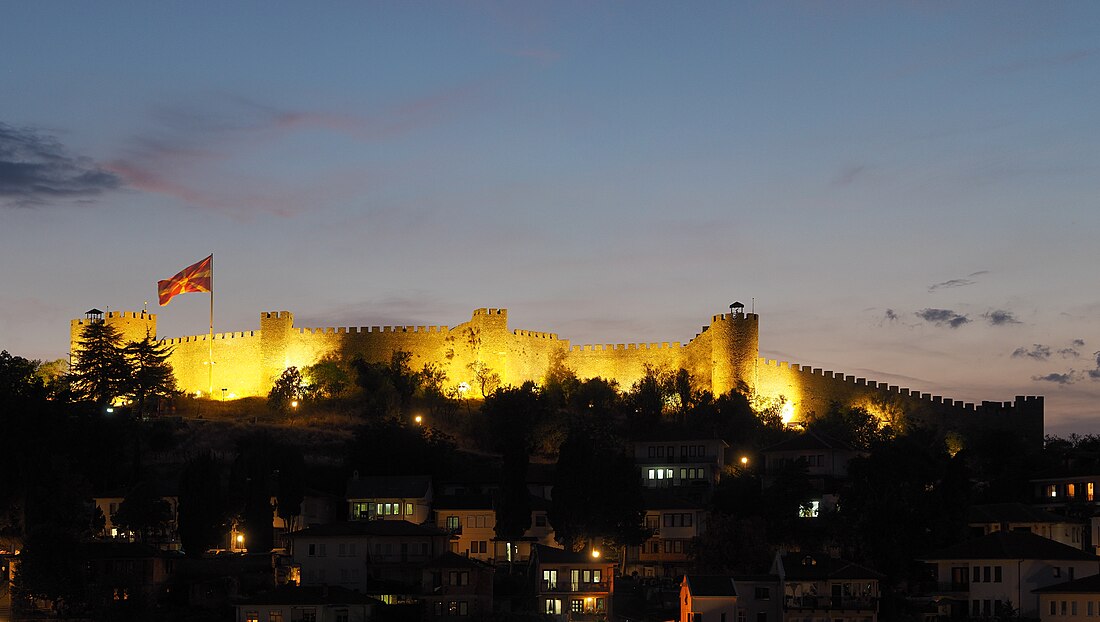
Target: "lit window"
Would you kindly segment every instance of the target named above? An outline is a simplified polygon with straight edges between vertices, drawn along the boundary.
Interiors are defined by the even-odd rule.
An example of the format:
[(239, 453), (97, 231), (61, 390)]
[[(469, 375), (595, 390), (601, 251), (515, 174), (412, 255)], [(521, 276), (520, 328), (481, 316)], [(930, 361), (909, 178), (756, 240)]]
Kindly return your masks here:
[(1094, 482), (1088, 482), (1086, 485), (1086, 493), (1087, 501), (1094, 501)]
[(1071, 483), (1067, 484), (1067, 488), (1066, 493), (1067, 498), (1075, 498), (1076, 488), (1075, 484)]
[(254, 611), (249, 611), (251, 612), (246, 612), (245, 617), (245, 622), (259, 622), (259, 613)]
[(269, 615), (268, 622), (283, 622), (283, 616), (282, 611), (276, 610), (270, 610)]
[(411, 503), (406, 503), (405, 506), (405, 515), (410, 516), (412, 516), (414, 512), (413, 511), (413, 504)]

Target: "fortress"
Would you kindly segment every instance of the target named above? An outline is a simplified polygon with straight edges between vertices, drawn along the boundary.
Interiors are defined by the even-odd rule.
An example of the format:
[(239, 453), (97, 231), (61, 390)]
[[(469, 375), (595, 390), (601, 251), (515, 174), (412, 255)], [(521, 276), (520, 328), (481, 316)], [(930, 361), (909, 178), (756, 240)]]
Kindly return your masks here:
[[(393, 326), (304, 328), (295, 326), (293, 314), (287, 311), (261, 312), (259, 330), (202, 335), (160, 340), (174, 348), (170, 360), (180, 388), (193, 395), (210, 392), (210, 360), (212, 351), (214, 397), (266, 396), (276, 378), (289, 366), (307, 367), (327, 358), (350, 359), (356, 355), (375, 362), (389, 361), (393, 351), (409, 351), (413, 370), (432, 362), (447, 374), (448, 384), (470, 386), (471, 397), (481, 397), (472, 367), (481, 366), (498, 374), (503, 385), (519, 385), (526, 381), (541, 382), (552, 362), (559, 359), (580, 378), (603, 377), (627, 389), (644, 376), (646, 366), (672, 370), (687, 369), (696, 388), (718, 394), (739, 390), (760, 403), (780, 405), (787, 419), (799, 420), (814, 412), (823, 413), (833, 404), (862, 407), (885, 421), (894, 421), (903, 416), (944, 429), (964, 429), (974, 426), (1016, 429), (1033, 442), (1043, 441), (1043, 397), (1018, 395), (1013, 402), (965, 403), (859, 377), (758, 357), (759, 315), (732, 306), (732, 312), (712, 316), (710, 324), (688, 342), (575, 345), (553, 333), (509, 329), (507, 309), (476, 309), (469, 321), (453, 326)], [(109, 312), (101, 319), (119, 330), (125, 340), (140, 340), (147, 334), (156, 335), (156, 315), (145, 312)], [(71, 351), (75, 351), (84, 325), (97, 317), (70, 321)]]

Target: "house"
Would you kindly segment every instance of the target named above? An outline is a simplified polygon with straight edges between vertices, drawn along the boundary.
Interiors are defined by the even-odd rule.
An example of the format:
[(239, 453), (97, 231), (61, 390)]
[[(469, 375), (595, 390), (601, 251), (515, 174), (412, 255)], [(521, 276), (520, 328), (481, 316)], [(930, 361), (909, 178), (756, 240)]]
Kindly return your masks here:
[(431, 477), (427, 476), (376, 476), (360, 477), (357, 471), (348, 481), (345, 496), (349, 510), (349, 520), (386, 520), (405, 521), (417, 524), (422, 524), (430, 521), (433, 496)]
[(680, 622), (765, 622), (780, 620), (781, 600), (778, 596), (780, 581), (777, 575), (685, 575), (681, 583), (680, 594)]
[(643, 485), (649, 488), (687, 487), (709, 492), (717, 484), (725, 464), (725, 453), (729, 445), (721, 439), (686, 438), (682, 439), (664, 438), (650, 441), (633, 442), (633, 458), (641, 473)]
[(464, 619), (489, 617), (493, 611), (494, 567), (479, 560), (447, 552), (426, 563), (423, 567), (421, 598), (425, 618), (432, 620)]
[(883, 575), (871, 569), (826, 553), (796, 552), (776, 555), (771, 572), (779, 577), (782, 597), (782, 612), (784, 622), (800, 622), (805, 619), (828, 620), (850, 620), (860, 622), (876, 622), (878, 618), (879, 584)]
[(287, 586), (248, 598), (235, 604), (235, 622), (368, 622), (382, 605), (378, 600), (354, 591), (336, 586), (319, 586), (307, 587)]
[(1037, 535), (1080, 549), (1084, 547), (1084, 529), (1082, 523), (1019, 502), (979, 505), (971, 506), (968, 515), (968, 526), (975, 532), (974, 536), (985, 535), (998, 531), (1028, 531)]
[(646, 577), (661, 577), (680, 578), (691, 565), (691, 548), (695, 539), (705, 531), (707, 514), (704, 504), (698, 500), (677, 495), (674, 490), (662, 489), (647, 489), (644, 495), (645, 511), (644, 524), (651, 533), (651, 537), (639, 546), (627, 546), (624, 574)]
[[(497, 558), (497, 543), (495, 539), (496, 514), (491, 496), (478, 494), (440, 496), (436, 498), (433, 504), (436, 527), (451, 533), (450, 551), (454, 553), (489, 563)], [(503, 547), (506, 543), (498, 543)]]
[(933, 596), (952, 600), (951, 617), (995, 615), (1006, 607), (1018, 609), (1020, 616), (1034, 618), (1040, 615), (1039, 595), (1036, 590), (1100, 572), (1100, 557), (1073, 547), (1036, 535), (1029, 531), (998, 531), (926, 554), (921, 560), (936, 567), (937, 586)]
[(1095, 620), (1100, 613), (1100, 574), (1093, 575), (1032, 590), (1039, 597), (1039, 619), (1043, 622), (1084, 622), (1088, 620)]
[(780, 474), (792, 467), (804, 467), (811, 484), (817, 492), (816, 497), (802, 510), (805, 517), (816, 517), (821, 510), (830, 511), (836, 507), (841, 483), (847, 478), (848, 462), (861, 453), (840, 441), (821, 433), (806, 430), (797, 436), (768, 447), (761, 451), (764, 462), (762, 485), (766, 488), (772, 485)]
[(314, 526), (289, 534), (293, 562), (299, 569), (298, 573), (303, 586), (337, 586), (374, 595), (388, 604), (405, 600), (419, 592), (422, 565), (448, 551), (449, 534), (432, 526), (394, 520), (365, 520)]
[(1100, 482), (1100, 473), (1091, 470), (1059, 469), (1031, 479), (1034, 503), (1038, 508), (1063, 515), (1071, 507), (1080, 508), (1093, 515), (1089, 523), (1089, 530), (1087, 534), (1082, 534), (1082, 539), (1087, 541), (1090, 552), (1100, 555), (1100, 499), (1096, 495)]
[(599, 551), (573, 552), (537, 544), (531, 562), (537, 584), (537, 602), (538, 612), (546, 615), (548, 619), (561, 622), (606, 619), (614, 619), (612, 610), (613, 580), (616, 564), (601, 555)]
[(166, 586), (173, 577), (176, 570), (176, 565), (181, 556), (146, 545), (130, 542), (108, 541), (89, 541), (78, 544), (77, 558), (83, 563), (88, 602), (93, 609), (101, 612), (116, 608), (150, 612), (164, 595)]

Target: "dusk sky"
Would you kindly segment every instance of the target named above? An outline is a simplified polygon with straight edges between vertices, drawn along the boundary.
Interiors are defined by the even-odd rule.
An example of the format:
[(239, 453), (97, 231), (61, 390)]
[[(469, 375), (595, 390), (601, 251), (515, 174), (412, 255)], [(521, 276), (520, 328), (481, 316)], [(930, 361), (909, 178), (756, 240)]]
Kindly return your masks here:
[(760, 313), (761, 354), (974, 402), (1045, 394), (1048, 434), (1100, 433), (1100, 29), (1098, 2), (843, 2), (559, 2), (221, 3), (5, 2), (0, 34), (0, 348), (28, 358), (55, 359), (68, 355), (68, 322), (90, 308), (139, 311), (148, 300), (164, 338), (207, 332), (209, 296), (191, 293), (157, 308), (155, 283), (214, 252), (216, 331), (258, 330), (260, 311), (291, 310), (299, 327), (462, 323), (477, 307), (507, 307), (510, 327), (553, 332), (575, 344), (687, 341), (736, 300)]

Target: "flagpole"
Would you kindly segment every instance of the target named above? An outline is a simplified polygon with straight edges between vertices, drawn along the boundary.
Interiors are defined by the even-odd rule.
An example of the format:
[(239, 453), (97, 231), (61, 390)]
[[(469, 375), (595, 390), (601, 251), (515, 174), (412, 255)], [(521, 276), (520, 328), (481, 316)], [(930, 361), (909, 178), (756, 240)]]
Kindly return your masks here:
[(214, 362), (213, 355), (214, 325), (214, 299), (213, 276), (213, 271), (212, 252), (211, 254), (210, 277), (210, 308), (209, 327), (210, 331), (208, 349), (209, 377), (209, 388), (208, 395), (210, 399), (213, 399), (214, 392), (213, 373)]

